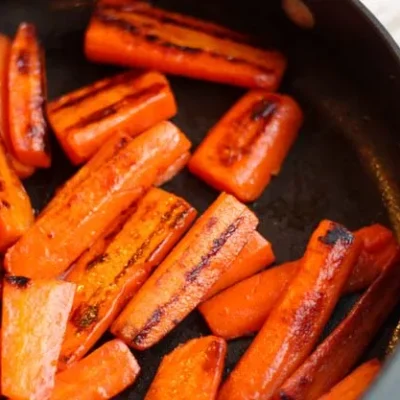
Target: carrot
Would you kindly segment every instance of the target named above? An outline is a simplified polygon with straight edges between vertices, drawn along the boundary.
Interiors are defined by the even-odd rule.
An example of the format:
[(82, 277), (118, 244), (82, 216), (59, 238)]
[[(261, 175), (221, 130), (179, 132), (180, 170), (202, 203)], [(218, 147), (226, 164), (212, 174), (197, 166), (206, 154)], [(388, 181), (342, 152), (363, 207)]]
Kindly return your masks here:
[(251, 46), (237, 34), (213, 24), (156, 8), (145, 2), (133, 0), (127, 0), (120, 2), (100, 1), (94, 12), (85, 36), (85, 52), (88, 60), (126, 66), (135, 66), (148, 69), (156, 69), (167, 73), (252, 88), (262, 88), (273, 91), (278, 88), (286, 67), (286, 59), (282, 54), (276, 51), (260, 49)]
[(320, 398), (320, 400), (359, 400), (363, 395), (377, 376), (381, 369), (381, 363), (376, 358), (363, 364), (341, 382), (334, 387), (331, 391)]
[(224, 367), (224, 361), (227, 348), (226, 343), (222, 338), (211, 336), (193, 339), (183, 345), (179, 346), (163, 359), (155, 377), (144, 400), (211, 400), (215, 399)]
[(1, 354), (1, 380), (2, 394), (13, 399), (26, 400), (43, 399), (49, 399), (54, 383), (57, 362), (68, 317), (72, 304), (75, 288), (74, 284), (65, 282), (48, 280), (40, 280), (32, 281), (25, 277), (11, 276), (5, 276), (3, 290)]
[(51, 160), (47, 124), (44, 111), (46, 98), (44, 63), (44, 54), (38, 43), (35, 25), (22, 23), (19, 27), (11, 48), (9, 68), (8, 90), (9, 96), (9, 110), (10, 136), (13, 149), (19, 161), (33, 167), (49, 168), (51, 164)]
[(139, 73), (135, 71), (130, 71), (111, 78), (107, 78), (63, 96), (48, 105), (48, 117), (60, 143), (70, 159), (75, 164), (80, 164), (92, 156), (107, 139), (120, 130), (126, 130), (130, 135), (135, 136), (156, 124), (175, 115), (176, 111), (175, 101), (167, 80), (164, 76), (156, 72)]
[(219, 396), (218, 400), (261, 399), (270, 399), (281, 385), (291, 374), (307, 357), (315, 345), (339, 298), (342, 289), (357, 259), (360, 248), (360, 242), (348, 231), (343, 227), (333, 222), (325, 220), (321, 222), (311, 237), (304, 257), (296, 275), (288, 286), (286, 292), (273, 310), (260, 331), (223, 386)]
[(165, 170), (163, 174), (159, 177), (154, 184), (156, 186), (161, 186), (168, 182), (169, 181), (174, 177), (185, 167), (191, 156), (191, 153), (188, 151), (181, 156)]
[[(60, 359), (60, 369), (65, 368), (84, 356), (106, 330), (129, 300), (150, 275), (154, 268), (158, 265), (177, 242), (195, 218), (196, 212), (189, 204), (182, 199), (159, 189), (152, 189), (138, 203), (132, 215), (101, 253), (95, 254), (93, 258), (89, 258), (90, 252), (79, 259), (66, 279), (75, 283), (79, 289), (75, 297), (71, 315), (69, 319)], [(105, 240), (100, 238), (101, 243)]]
[(172, 124), (164, 121), (141, 135), (129, 141), (123, 141), (113, 156), (74, 188), (57, 207), (57, 201), (6, 254), (5, 263), (7, 271), (15, 275), (22, 275), (34, 278), (57, 276), (67, 269), (82, 253), (85, 249), (91, 246), (113, 220), (125, 209), (142, 195), (168, 167), (172, 163), (190, 148), (190, 141)]
[(69, 369), (60, 373), (56, 377), (56, 384), (50, 400), (104, 400), (112, 398), (129, 386), (134, 382), (140, 370), (139, 365), (127, 346), (117, 338), (106, 343), (92, 353), (84, 359), (77, 363)]
[(228, 268), (248, 240), (248, 236), (255, 228), (258, 222), (254, 214), (232, 196), (222, 193), (218, 198), (208, 209), (136, 294), (113, 324), (111, 331), (129, 345), (142, 350), (150, 347), (159, 341), (198, 305), (213, 285)]
[(195, 152), (188, 165), (191, 172), (196, 175), (215, 188), (233, 194), (242, 201), (249, 202), (256, 200), (267, 186), (273, 175), (277, 175), (286, 156), (296, 138), (303, 119), (302, 111), (296, 102), (288, 96), (273, 94), (260, 90), (253, 90), (240, 99), (211, 130)]

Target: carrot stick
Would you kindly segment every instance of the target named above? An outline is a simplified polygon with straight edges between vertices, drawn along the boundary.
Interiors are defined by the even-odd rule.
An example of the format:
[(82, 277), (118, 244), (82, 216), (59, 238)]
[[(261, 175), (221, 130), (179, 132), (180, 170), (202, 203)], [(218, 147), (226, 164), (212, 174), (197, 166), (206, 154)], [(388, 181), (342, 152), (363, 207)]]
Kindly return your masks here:
[(198, 305), (213, 285), (228, 268), (248, 240), (248, 236), (255, 228), (258, 222), (254, 214), (232, 196), (222, 193), (218, 198), (208, 209), (136, 294), (113, 324), (111, 331), (129, 345), (142, 350), (150, 347), (159, 341)]
[(381, 369), (381, 363), (376, 358), (363, 364), (347, 377), (333, 388), (330, 392), (321, 397), (320, 400), (359, 400), (368, 389), (379, 373)]
[(10, 136), (13, 149), (19, 161), (30, 166), (45, 168), (50, 167), (51, 163), (50, 150), (48, 140), (48, 130), (44, 110), (46, 98), (44, 63), (44, 54), (38, 43), (35, 25), (22, 23), (19, 27), (11, 48), (8, 83)]
[[(193, 221), (196, 214), (195, 210), (184, 200), (160, 189), (151, 189), (139, 202), (129, 219), (102, 252), (94, 255), (94, 258), (89, 258), (90, 252), (79, 259), (66, 279), (75, 283), (79, 289), (75, 297), (71, 315), (69, 319), (60, 358), (60, 368), (64, 369), (85, 355), (107, 329), (129, 300), (138, 290), (156, 267), (177, 242)], [(105, 240), (100, 237), (100, 243)]]
[(167, 12), (140, 1), (128, 0), (119, 4), (107, 1), (100, 1), (94, 12), (85, 36), (85, 53), (89, 60), (125, 66), (135, 66), (148, 69), (154, 69), (173, 74), (252, 88), (262, 88), (273, 91), (278, 88), (286, 66), (285, 57), (277, 51), (265, 50), (253, 47), (241, 40), (240, 35), (234, 34), (230, 31), (212, 24), (174, 13)]
[(169, 181), (174, 177), (185, 167), (191, 156), (191, 154), (189, 151), (185, 153), (169, 166), (167, 170), (164, 171), (163, 175), (160, 175), (159, 180), (158, 178), (154, 184), (156, 186), (161, 186), (168, 182)]
[(277, 175), (286, 156), (296, 138), (303, 119), (302, 112), (297, 103), (291, 97), (278, 95), (259, 90), (253, 90), (248, 93), (235, 104), (208, 134), (195, 152), (189, 163), (190, 171), (218, 190), (222, 190), (234, 195), (242, 201), (249, 202), (256, 200), (267, 186), (273, 175)]
[(155, 377), (144, 400), (211, 400), (215, 399), (224, 367), (224, 361), (227, 348), (226, 343), (222, 338), (211, 336), (193, 339), (183, 345), (179, 346), (163, 359)]
[(75, 285), (67, 282), (42, 280), (32, 281), (24, 277), (12, 276), (7, 276), (4, 280), (2, 313), (1, 364), (2, 373), (1, 378), (2, 394), (13, 399), (26, 400), (39, 400), (48, 399), (53, 388), (57, 362), (75, 290)]
[(56, 384), (50, 400), (106, 400), (112, 398), (129, 386), (134, 382), (140, 370), (139, 365), (127, 346), (118, 339), (107, 342), (84, 359), (77, 363), (69, 369), (60, 373), (56, 377)]
[(124, 142), (122, 147), (106, 162), (73, 189), (60, 206), (53, 205), (7, 253), (5, 259), (6, 270), (13, 274), (28, 276), (34, 278), (57, 276), (67, 269), (82, 253), (86, 248), (90, 247), (116, 217), (143, 194), (168, 167), (173, 162), (189, 149), (191, 143), (172, 123), (163, 122), (130, 141)]
[(135, 136), (156, 124), (175, 115), (176, 111), (175, 101), (167, 80), (164, 76), (156, 72), (149, 72), (141, 74), (135, 71), (130, 71), (111, 78), (107, 78), (68, 94), (50, 103), (48, 107), (48, 117), (60, 143), (70, 159), (75, 164), (79, 164), (85, 161), (95, 153), (103, 143), (117, 131), (126, 130), (130, 135)]
[(291, 374), (307, 357), (316, 343), (338, 300), (343, 287), (357, 259), (360, 249), (360, 242), (348, 231), (343, 227), (333, 222), (325, 220), (321, 222), (309, 241), (306, 252), (296, 275), (288, 286), (287, 290), (272, 312), (260, 331), (223, 386), (219, 396), (218, 400), (270, 399), (281, 385)]

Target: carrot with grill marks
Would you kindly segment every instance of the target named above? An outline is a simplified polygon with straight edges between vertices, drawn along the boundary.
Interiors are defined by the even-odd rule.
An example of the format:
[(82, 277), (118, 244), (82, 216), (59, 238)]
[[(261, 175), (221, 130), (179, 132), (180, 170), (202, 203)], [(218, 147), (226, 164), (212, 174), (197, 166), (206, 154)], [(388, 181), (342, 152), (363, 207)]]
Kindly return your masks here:
[(99, 2), (94, 12), (85, 36), (85, 53), (90, 61), (160, 70), (167, 73), (252, 88), (262, 88), (273, 91), (278, 88), (286, 67), (286, 58), (280, 52), (252, 47), (238, 34), (212, 24), (174, 13), (167, 12), (140, 1), (131, 0), (122, 2)]
[(115, 218), (132, 203), (141, 197), (170, 165), (190, 149), (190, 141), (171, 123), (164, 121), (141, 135), (123, 143), (113, 156), (74, 188), (57, 207), (57, 201), (6, 254), (5, 261), (6, 270), (15, 275), (22, 275), (34, 278), (57, 276), (63, 272), (89, 247), (96, 241)]
[(135, 71), (130, 71), (111, 78), (107, 78), (65, 95), (49, 104), (48, 109), (48, 118), (65, 152), (74, 164), (80, 164), (92, 156), (107, 139), (117, 132), (123, 130), (133, 136), (141, 133), (154, 125), (175, 115), (176, 111), (175, 101), (167, 80), (164, 76), (156, 72), (139, 73)]
[(223, 386), (217, 399), (221, 400), (270, 399), (282, 384), (307, 357), (316, 343), (338, 300), (343, 287), (357, 259), (360, 249), (360, 242), (348, 231), (343, 227), (333, 222), (325, 220), (321, 222), (311, 237), (304, 257), (296, 275), (288, 286), (285, 294), (279, 301), (260, 331)]
[(32, 281), (24, 277), (12, 276), (6, 276), (4, 280), (2, 313), (1, 366), (2, 373), (1, 378), (2, 394), (12, 399), (29, 400), (40, 400), (49, 399), (53, 388), (57, 362), (63, 338), (68, 317), (72, 304), (75, 288), (75, 284), (53, 280), (40, 280)]
[(227, 347), (226, 343), (222, 338), (211, 336), (193, 339), (177, 348), (163, 359), (149, 390), (146, 395), (145, 400), (211, 400), (215, 399), (224, 367), (225, 356)]
[(8, 84), (9, 102), (9, 124), (11, 142), (15, 154), (20, 162), (34, 167), (47, 168), (51, 166), (51, 158), (49, 145), (48, 130), (45, 114), (46, 91), (44, 65), (44, 54), (38, 42), (34, 25), (22, 23), (19, 27), (11, 47)]
[(258, 220), (250, 210), (231, 196), (226, 194), (221, 194), (202, 216), (146, 282), (130, 302), (113, 324), (111, 331), (129, 345), (142, 350), (150, 347), (159, 341), (198, 305), (213, 285), (229, 267), (246, 243), (249, 235), (256, 227)]
[(297, 103), (291, 97), (274, 94), (259, 90), (255, 90), (248, 93), (234, 105), (209, 133), (194, 153), (188, 165), (191, 172), (196, 175), (215, 188), (233, 194), (242, 201), (249, 202), (256, 200), (268, 184), (272, 176), (278, 174), (285, 158), (296, 138), (303, 119), (302, 111)]

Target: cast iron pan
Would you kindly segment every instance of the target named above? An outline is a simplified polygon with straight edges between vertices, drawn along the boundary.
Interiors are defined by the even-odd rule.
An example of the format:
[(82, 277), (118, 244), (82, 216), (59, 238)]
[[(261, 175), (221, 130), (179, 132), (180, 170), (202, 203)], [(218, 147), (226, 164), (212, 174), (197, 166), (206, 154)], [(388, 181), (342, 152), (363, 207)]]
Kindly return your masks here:
[[(376, 221), (390, 226), (400, 235), (398, 188), (394, 178), (400, 174), (400, 149), (398, 135), (400, 124), (400, 112), (394, 112), (400, 93), (400, 55), (385, 32), (357, 1), (349, 0), (307, 0), (316, 18), (316, 29), (305, 33), (288, 21), (282, 13), (279, 0), (248, 0), (241, 2), (206, 0), (199, 1), (159, 0), (156, 5), (199, 17), (217, 21), (232, 28), (258, 36), (265, 46), (276, 46), (288, 55), (290, 67), (281, 90), (294, 96), (304, 108), (306, 122), (278, 178), (274, 179), (262, 196), (252, 207), (260, 218), (260, 231), (273, 243), (278, 263), (300, 257), (311, 233), (320, 219), (329, 218), (344, 224), (353, 230)], [(2, 0), (0, 4), (0, 31), (13, 35), (20, 21), (30, 21), (36, 24), (46, 51), (49, 98), (53, 98), (103, 77), (116, 73), (118, 69), (91, 64), (85, 60), (82, 49), (83, 35), (91, 9), (77, 0)], [(171, 76), (171, 83), (179, 104), (179, 114), (174, 120), (197, 146), (208, 130), (231, 105), (245, 92), (241, 89)], [(210, 332), (197, 311), (191, 314), (161, 342), (148, 351), (135, 353), (143, 370), (135, 385), (119, 395), (116, 399), (142, 400), (162, 358), (180, 343)], [(75, 171), (54, 141), (54, 161), (51, 169), (37, 173), (25, 183), (37, 211), (45, 205), (59, 185)], [(201, 212), (216, 198), (217, 193), (185, 171), (164, 187), (185, 198)], [(387, 346), (400, 315), (400, 310), (392, 315), (365, 356), (385, 356)], [(400, 360), (394, 361), (370, 395), (374, 399), (393, 399), (398, 397), (387, 392), (392, 389), (394, 369), (400, 366)], [(226, 370), (227, 374), (250, 344), (251, 338), (230, 341)], [(358, 296), (352, 295), (341, 301), (324, 334), (328, 333), (344, 316)]]

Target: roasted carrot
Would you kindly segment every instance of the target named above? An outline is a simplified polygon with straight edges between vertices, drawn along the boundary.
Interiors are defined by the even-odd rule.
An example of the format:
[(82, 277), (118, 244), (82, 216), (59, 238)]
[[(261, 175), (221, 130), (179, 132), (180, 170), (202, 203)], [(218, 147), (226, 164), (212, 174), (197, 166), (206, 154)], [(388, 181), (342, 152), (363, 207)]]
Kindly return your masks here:
[(130, 71), (113, 77), (104, 79), (66, 95), (50, 103), (48, 107), (48, 117), (58, 139), (71, 161), (75, 164), (79, 164), (85, 161), (94, 154), (105, 141), (119, 130), (126, 130), (130, 135), (134, 136), (148, 129), (154, 125), (175, 115), (176, 111), (175, 101), (167, 80), (164, 76), (156, 72), (139, 73), (135, 71)]
[(112, 326), (112, 333), (124, 340), (127, 344), (139, 349), (149, 348), (160, 340), (197, 306), (206, 295), (212, 286), (229, 267), (246, 243), (249, 235), (255, 228), (258, 222), (254, 214), (232, 196), (223, 193), (218, 198), (208, 209), (136, 294)]
[[(158, 265), (177, 242), (193, 221), (196, 214), (195, 210), (184, 200), (162, 190), (153, 188), (138, 203), (133, 213), (121, 229), (101, 253), (90, 251), (78, 260), (72, 271), (67, 277), (68, 281), (74, 282), (79, 288), (75, 297), (71, 315), (68, 324), (60, 358), (60, 368), (64, 369), (85, 355), (106, 330), (129, 300), (145, 281), (154, 269)], [(104, 242), (104, 238), (100, 238), (100, 243)]]
[(65, 282), (49, 280), (40, 280), (32, 281), (25, 277), (7, 276), (4, 280), (2, 313), (1, 364), (1, 382), (2, 394), (12, 399), (27, 400), (36, 399), (40, 400), (49, 399), (54, 383), (57, 363), (68, 317), (72, 304), (75, 288), (74, 284)]
[(201, 338), (193, 339), (177, 348), (163, 359), (155, 377), (144, 400), (211, 400), (215, 399), (224, 367), (225, 356), (227, 347), (226, 343), (222, 338), (211, 336)]
[(363, 364), (341, 382), (334, 387), (331, 391), (320, 398), (320, 400), (359, 400), (367, 390), (379, 373), (381, 369), (381, 363), (376, 358)]
[(140, 370), (139, 365), (127, 346), (121, 340), (115, 339), (103, 345), (88, 356), (67, 370), (57, 374), (55, 387), (50, 400), (106, 400), (112, 398), (134, 382)]
[(281, 166), (297, 135), (303, 119), (302, 112), (297, 103), (291, 97), (273, 94), (260, 90), (253, 90), (248, 93), (234, 105), (209, 133), (197, 149), (189, 162), (189, 168), (192, 173), (198, 176), (216, 189), (225, 191), (234, 195), (242, 201), (249, 202), (256, 200), (268, 184), (272, 176), (279, 173)]
[(280, 52), (252, 47), (236, 34), (230, 31), (212, 24), (174, 13), (164, 11), (145, 2), (133, 0), (127, 0), (123, 2), (100, 1), (95, 10), (85, 36), (85, 53), (89, 60), (125, 66), (135, 66), (148, 69), (156, 69), (168, 73), (252, 88), (262, 88), (273, 91), (278, 88), (286, 67), (285, 57)]
[(360, 249), (360, 242), (348, 231), (343, 227), (333, 222), (325, 220), (321, 222), (311, 237), (305, 254), (296, 275), (288, 286), (286, 292), (273, 310), (259, 333), (224, 384), (219, 395), (218, 400), (270, 399), (281, 385), (291, 374), (307, 357), (316, 343), (338, 300), (343, 287), (357, 259)]
[(10, 136), (13, 149), (19, 161), (27, 165), (44, 168), (50, 167), (51, 163), (47, 123), (45, 117), (45, 108), (46, 94), (44, 64), (44, 55), (38, 41), (35, 28), (33, 24), (22, 23), (19, 27), (11, 47), (8, 84)]
[(154, 185), (157, 186), (161, 186), (170, 180), (175, 176), (185, 167), (191, 156), (191, 153), (188, 151), (178, 158), (175, 162), (171, 164), (167, 170), (165, 170), (163, 174), (155, 181)]
[(6, 270), (15, 275), (22, 275), (34, 278), (57, 276), (67, 269), (86, 249), (92, 245), (112, 221), (125, 209), (142, 195), (171, 164), (189, 149), (191, 142), (172, 124), (164, 121), (141, 135), (128, 141), (124, 141), (111, 158), (74, 188), (58, 207), (56, 202), (6, 254), (5, 261)]

